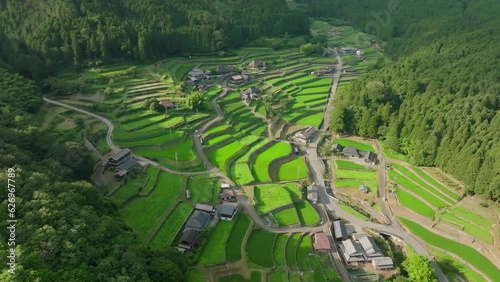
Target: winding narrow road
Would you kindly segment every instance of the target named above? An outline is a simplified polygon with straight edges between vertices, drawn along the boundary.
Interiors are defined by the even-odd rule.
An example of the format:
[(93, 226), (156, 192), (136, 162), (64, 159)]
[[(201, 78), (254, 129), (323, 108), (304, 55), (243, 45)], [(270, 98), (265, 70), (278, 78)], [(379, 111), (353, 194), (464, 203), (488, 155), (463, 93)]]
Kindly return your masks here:
[[(318, 133), (315, 135), (306, 151), (306, 155), (314, 177), (314, 182), (318, 185), (319, 201), (324, 204), (330, 211), (334, 213), (337, 218), (343, 218), (356, 225), (394, 236), (407, 243), (419, 254), (423, 255), (429, 258), (437, 276), (440, 282), (445, 282), (449, 281), (439, 268), (431, 256), (421, 243), (404, 231), (389, 211), (383, 200), (385, 193), (385, 160), (380, 149), (378, 142), (376, 143), (380, 161), (379, 171), (381, 174), (379, 177), (379, 188), (381, 192), (380, 196), (383, 213), (389, 218), (392, 223), (388, 226), (362, 220), (355, 217), (341, 209), (337, 203), (337, 199), (327, 194), (323, 176), (325, 172), (325, 165), (322, 159), (317, 155), (317, 147), (320, 136), (329, 128), (330, 114), (334, 109), (333, 99), (337, 90), (343, 64), (341, 58), (336, 50), (334, 50), (337, 60), (337, 70), (334, 77), (331, 88), (327, 106), (322, 125)], [(344, 280), (349, 281), (344, 272), (340, 271)], [(343, 265), (338, 267), (342, 269)]]
[[(325, 169), (323, 161), (317, 154), (317, 146), (320, 135), (326, 131), (329, 126), (330, 114), (333, 109), (333, 98), (337, 90), (343, 64), (341, 58), (336, 50), (334, 50), (337, 59), (336, 72), (331, 86), (322, 126), (309, 145), (306, 151), (306, 155), (315, 181), (319, 188), (319, 202), (335, 214), (337, 218), (343, 218), (356, 225), (392, 235), (401, 239), (413, 247), (417, 253), (427, 256), (431, 259), (431, 263), (440, 281), (448, 282), (446, 278), (425, 248), (418, 241), (403, 230), (385, 206), (385, 202), (381, 201), (382, 210), (391, 220), (391, 225), (387, 226), (361, 220), (340, 209), (335, 198), (326, 193), (323, 176)], [(212, 105), (216, 112), (216, 116), (201, 127), (192, 136), (195, 149), (208, 170), (199, 172), (184, 172), (172, 170), (146, 158), (134, 154), (134, 158), (143, 163), (154, 166), (168, 173), (182, 175), (197, 175), (210, 173), (218, 176), (228, 183), (235, 187), (235, 183), (210, 162), (203, 149), (200, 138), (205, 131), (223, 119), (224, 114), (217, 101), (228, 93), (227, 79), (223, 79), (223, 91), (211, 101)], [(256, 211), (250, 201), (240, 190), (236, 189), (236, 198), (239, 204), (259, 227), (267, 232), (280, 233), (330, 232), (329, 220), (326, 213), (320, 213), (322, 219), (319, 225), (311, 227), (297, 227), (277, 228), (269, 226)], [(43, 98), (45, 102), (67, 108), (98, 119), (106, 124), (108, 128), (106, 136), (106, 142), (113, 151), (117, 151), (121, 149), (114, 144), (112, 139), (114, 127), (111, 121), (104, 117), (88, 111), (54, 100)], [(350, 281), (343, 265), (338, 267), (344, 281)], [(385, 178), (379, 184), (382, 198), (384, 194)], [(385, 161), (380, 153), (381, 159), (381, 169), (385, 169)], [(334, 257), (335, 264), (342, 264), (341, 260)], [(377, 150), (381, 153), (378, 143)]]

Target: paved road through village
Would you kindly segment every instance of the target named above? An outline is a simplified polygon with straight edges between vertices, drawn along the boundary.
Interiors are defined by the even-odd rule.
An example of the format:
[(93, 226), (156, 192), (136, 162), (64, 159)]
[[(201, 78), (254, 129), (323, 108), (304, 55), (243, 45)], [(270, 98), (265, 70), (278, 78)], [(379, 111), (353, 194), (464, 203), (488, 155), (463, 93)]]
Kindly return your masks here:
[[(337, 90), (342, 68), (342, 61), (336, 50), (333, 50), (336, 55), (337, 61), (336, 71), (332, 83), (322, 125), (319, 132), (314, 138), (306, 150), (306, 157), (309, 163), (315, 181), (319, 188), (319, 202), (335, 214), (337, 218), (343, 218), (358, 226), (368, 228), (396, 236), (413, 247), (417, 253), (430, 257), (431, 262), (440, 281), (448, 281), (430, 255), (420, 243), (401, 228), (387, 209), (383, 200), (381, 204), (384, 212), (391, 220), (391, 225), (387, 226), (361, 220), (343, 211), (337, 204), (337, 200), (326, 193), (323, 176), (325, 169), (323, 161), (317, 154), (317, 146), (320, 135), (326, 131), (329, 126), (330, 114), (333, 109), (333, 98)], [(217, 168), (211, 164), (203, 149), (200, 138), (204, 131), (223, 119), (224, 114), (216, 101), (225, 96), (228, 90), (225, 78), (222, 85), (223, 91), (217, 97), (212, 100), (212, 105), (216, 111), (216, 116), (204, 125), (193, 134), (193, 143), (196, 150), (208, 170), (199, 172), (184, 172), (172, 170), (144, 157), (133, 155), (137, 160), (144, 164), (149, 164), (169, 173), (183, 175), (197, 175), (210, 173), (215, 174), (231, 185), (236, 186), (234, 182)], [(311, 227), (294, 227), (278, 228), (269, 226), (256, 211), (246, 196), (240, 190), (236, 188), (236, 197), (239, 204), (261, 229), (274, 233), (315, 232), (323, 231), (330, 234), (330, 223), (326, 213), (320, 213), (322, 219), (319, 225)], [(46, 98), (43, 98), (45, 102), (53, 104), (79, 112), (98, 119), (105, 123), (108, 127), (106, 139), (108, 145), (114, 152), (121, 149), (113, 143), (112, 136), (114, 127), (111, 121), (104, 117), (73, 106)], [(377, 149), (381, 157), (379, 173), (382, 173), (383, 180), (379, 180), (379, 189), (382, 198), (385, 185), (385, 161), (377, 142)], [(334, 253), (333, 258), (344, 281), (350, 281), (348, 274), (337, 253)]]

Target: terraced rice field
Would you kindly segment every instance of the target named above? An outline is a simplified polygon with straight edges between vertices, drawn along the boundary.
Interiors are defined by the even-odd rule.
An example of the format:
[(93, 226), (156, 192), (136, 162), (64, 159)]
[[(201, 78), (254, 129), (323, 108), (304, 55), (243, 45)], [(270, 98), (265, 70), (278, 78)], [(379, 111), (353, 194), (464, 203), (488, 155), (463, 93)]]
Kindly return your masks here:
[(404, 187), (413, 192), (427, 202), (432, 205), (438, 208), (442, 208), (450, 206), (450, 205), (434, 195), (412, 182), (407, 178), (393, 170), (389, 171), (389, 178), (398, 184)]
[(229, 238), (226, 245), (226, 260), (229, 262), (234, 262), (239, 260), (242, 258), (241, 247), (245, 234), (250, 225), (251, 221), (247, 215), (240, 213), (235, 222), (235, 224), (232, 230)]
[(289, 238), (287, 242), (286, 249), (286, 259), (288, 267), (289, 267), (294, 270), (298, 270), (298, 268), (296, 258), (296, 250), (297, 244), (298, 244), (302, 234), (296, 233), (289, 237)]
[(115, 190), (111, 196), (112, 201), (118, 204), (122, 204), (122, 203), (136, 194), (140, 191), (141, 191), (142, 187), (146, 185), (148, 179), (147, 177), (147, 173), (143, 172), (139, 173), (137, 177), (129, 179), (127, 183), (116, 190)]
[(493, 281), (497, 281), (495, 277), (500, 277), (500, 270), (484, 256), (474, 249), (470, 247), (446, 238), (432, 232), (428, 230), (428, 228), (422, 226), (410, 220), (401, 217), (397, 219), (405, 225), (409, 230), (425, 242), (454, 254), (478, 269)]
[(259, 154), (252, 162), (252, 168), (255, 180), (261, 182), (271, 181), (268, 170), (270, 164), (273, 160), (290, 154), (291, 152), (291, 148), (289, 144), (283, 143), (278, 142)]
[(139, 195), (143, 196), (148, 194), (152, 191), (156, 184), (157, 178), (160, 172), (160, 171), (158, 168), (154, 167), (148, 167), (147, 171), (148, 179), (147, 183), (139, 193)]
[(253, 178), (252, 172), (249, 165), (249, 160), (250, 156), (254, 151), (268, 143), (268, 140), (262, 140), (249, 148), (247, 152), (235, 161), (234, 165), (232, 165), (230, 169), (230, 173), (231, 179), (240, 185), (244, 185), (255, 181), (254, 176)]
[(210, 235), (209, 239), (201, 256), (199, 262), (202, 265), (210, 265), (226, 261), (226, 254), (225, 250), (226, 248), (226, 244), (228, 240), (234, 225), (236, 221), (224, 221), (220, 220), (217, 225)]
[(317, 224), (320, 220), (320, 218), (318, 214), (314, 208), (308, 201), (304, 200), (294, 203), (297, 210), (299, 216), (300, 222), (301, 222), (303, 226), (309, 226)]
[(445, 223), (450, 224), (457, 226), (461, 229), (466, 233), (474, 237), (490, 244), (494, 243), (493, 242), (492, 237), (489, 229), (484, 229), (473, 224), (468, 221), (449, 213), (445, 212), (439, 216), (440, 220)]
[(308, 170), (306, 166), (304, 157), (299, 157), (289, 162), (285, 163), (279, 167), (277, 171), (277, 175), (276, 179), (279, 181), (294, 180), (304, 179), (307, 178), (308, 172)]
[(295, 207), (291, 207), (291, 208), (286, 209), (272, 215), (276, 218), (276, 219), (280, 227), (281, 226), (285, 226), (296, 225), (300, 224), (300, 222)]
[(270, 184), (268, 185), (263, 185), (255, 186), (254, 191), (254, 195), (256, 199), (256, 210), (260, 213), (267, 213), (275, 209), (283, 206), (292, 204), (292, 199), (290, 195), (286, 189), (279, 185), (275, 184)]
[(457, 201), (455, 201), (449, 198), (439, 190), (428, 184), (420, 178), (409, 169), (401, 165), (393, 163), (389, 164), (394, 168), (396, 169), (406, 177), (421, 187), (425, 188), (425, 189), (446, 202), (449, 204), (453, 204)]
[(141, 197), (127, 205), (123, 210), (123, 213), (125, 220), (139, 235), (144, 236), (156, 225), (160, 223), (161, 216), (171, 207), (176, 203), (182, 188), (181, 182), (182, 178), (178, 175), (173, 175), (161, 172), (158, 177), (158, 182), (154, 189), (148, 197)]
[(308, 254), (312, 253), (312, 243), (311, 236), (307, 235), (304, 235), (301, 239), (299, 244), (297, 248), (297, 256), (296, 254), (298, 266), (302, 271), (310, 270), (311, 268), (308, 258)]
[(187, 188), (190, 192), (191, 198), (194, 202), (208, 203), (209, 202), (218, 203), (218, 191), (220, 190), (219, 179), (214, 175), (200, 175), (198, 176), (190, 176), (187, 181), (188, 185)]
[(341, 203), (339, 205), (341, 209), (350, 214), (362, 220), (367, 220), (370, 219), (363, 214), (359, 212), (351, 207)]
[(338, 169), (351, 169), (362, 170), (366, 169), (366, 167), (362, 165), (348, 161), (344, 160), (335, 160), (335, 164)]
[(285, 256), (285, 251), (286, 243), (288, 236), (284, 234), (279, 234), (277, 236), (274, 248), (273, 255), (276, 265), (277, 266), (284, 266), (286, 265)]
[(194, 207), (193, 203), (180, 202), (176, 207), (169, 215), (167, 219), (163, 222), (162, 226), (154, 238), (150, 243), (150, 248), (158, 250), (164, 250), (173, 244), (174, 239), (182, 227), (185, 222), (189, 217)]
[(397, 189), (396, 192), (397, 198), (398, 196), (398, 201), (404, 206), (425, 217), (432, 219), (434, 218), (434, 210), (421, 201), (417, 198), (401, 189)]
[(256, 264), (266, 268), (272, 268), (275, 264), (273, 258), (273, 245), (277, 234), (261, 231), (253, 231), (248, 240), (246, 248), (249, 260)]

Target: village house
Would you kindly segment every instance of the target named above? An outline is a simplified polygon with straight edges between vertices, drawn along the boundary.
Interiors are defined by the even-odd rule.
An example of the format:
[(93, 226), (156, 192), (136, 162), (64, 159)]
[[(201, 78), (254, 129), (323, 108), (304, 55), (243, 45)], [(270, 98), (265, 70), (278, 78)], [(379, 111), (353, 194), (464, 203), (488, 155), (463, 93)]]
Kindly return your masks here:
[(345, 157), (354, 157), (359, 158), (360, 156), (359, 152), (355, 147), (349, 146), (347, 146), (343, 148), (342, 153)]
[(217, 74), (225, 74), (229, 73), (233, 71), (233, 67), (231, 66), (224, 65), (220, 65), (216, 67), (214, 71)]
[(227, 221), (231, 221), (234, 217), (237, 211), (238, 205), (236, 202), (230, 202), (224, 201), (226, 202), (223, 202), (220, 212), (221, 219)]
[(394, 264), (392, 258), (388, 257), (377, 257), (379, 258), (374, 258), (372, 261), (372, 266), (377, 270), (385, 270), (394, 268)]
[(372, 262), (373, 267), (382, 267), (391, 268), (390, 263), (387, 259), (376, 261), (378, 262), (373, 263), (373, 261), (383, 257), (383, 254), (373, 239), (366, 234), (360, 233), (355, 233), (357, 234), (352, 234), (351, 238), (346, 239), (339, 243), (339, 247), (340, 253), (342, 257), (347, 264), (355, 262)]
[(330, 241), (328, 237), (325, 233), (315, 233), (314, 236), (314, 241), (313, 246), (314, 250), (319, 252), (326, 251), (328, 251), (327, 252), (331, 250)]
[(311, 75), (322, 76), (328, 74), (332, 74), (336, 71), (335, 70), (334, 68), (320, 68), (322, 69), (317, 69), (311, 72)]
[(209, 213), (199, 210), (195, 210), (192, 214), (185, 226), (186, 229), (192, 229), (197, 230), (199, 231), (203, 229), (208, 225), (210, 218), (211, 217)]
[(293, 138), (292, 136), (293, 141), (304, 144), (310, 142), (315, 133), (317, 132), (315, 128), (314, 127), (310, 127), (302, 131), (300, 131), (294, 134)]
[(375, 165), (377, 163), (377, 159), (376, 155), (372, 152), (363, 152), (363, 159), (364, 163), (371, 164), (371, 165)]
[(341, 48), (341, 53), (345, 55), (354, 54), (356, 54), (357, 48), (349, 47), (343, 47), (345, 48)]
[(254, 86), (251, 87), (245, 90), (240, 93), (243, 100), (246, 100), (255, 99), (259, 98), (259, 94), (261, 93), (259, 89), (258, 89)]
[(332, 228), (332, 232), (334, 236), (336, 241), (338, 241), (347, 240), (348, 236), (347, 227), (346, 229), (345, 223), (339, 220), (337, 220), (333, 222)]
[(109, 164), (115, 166), (119, 165), (124, 159), (129, 157), (131, 153), (130, 149), (126, 148), (124, 149), (121, 150), (121, 151), (109, 158)]
[(231, 76), (231, 82), (237, 84), (245, 82), (249, 80), (249, 76), (247, 75), (241, 74), (237, 74), (239, 75), (235, 75)]
[(168, 99), (164, 99), (164, 100), (159, 101), (159, 104), (163, 106), (167, 109), (176, 108), (179, 106), (172, 101)]
[(258, 68), (266, 67), (266, 62), (258, 59), (255, 59), (251, 61), (248, 65), (248, 67), (255, 69)]
[(190, 229), (185, 229), (179, 243), (179, 247), (186, 249), (191, 249), (197, 247), (200, 241), (200, 233), (198, 230)]
[(219, 195), (219, 199), (223, 201), (234, 200), (235, 196), (233, 191), (231, 190), (223, 190)]
[(344, 68), (342, 71), (342, 73), (346, 74), (351, 73), (356, 73), (357, 71), (356, 69), (352, 68)]
[(337, 143), (335, 143), (334, 145), (333, 143), (332, 150), (335, 153), (341, 153), (343, 150), (343, 146)]

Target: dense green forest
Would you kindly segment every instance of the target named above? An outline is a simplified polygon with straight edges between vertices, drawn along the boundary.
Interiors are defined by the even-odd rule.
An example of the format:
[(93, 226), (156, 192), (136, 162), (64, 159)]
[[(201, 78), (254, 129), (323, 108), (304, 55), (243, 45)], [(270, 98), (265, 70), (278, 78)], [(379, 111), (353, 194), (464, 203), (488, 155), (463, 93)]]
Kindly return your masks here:
[[(331, 123), (331, 128), (340, 133), (352, 133), (368, 137), (381, 138), (389, 148), (408, 155), (414, 164), (428, 166), (438, 166), (451, 173), (466, 184), (470, 193), (478, 193), (497, 201), (500, 197), (500, 81), (500, 53), (498, 49), (500, 42), (500, 19), (497, 14), (500, 9), (500, 3), (491, 0), (463, 1), (442, 0), (438, 1), (401, 1), (396, 11), (390, 12), (390, 1), (369, 1), (341, 0), (331, 1), (330, 9), (318, 9), (326, 1), (318, 0), (311, 4), (308, 11), (311, 15), (339, 17), (367, 31), (377, 31), (381, 39), (387, 40), (386, 51), (395, 61), (356, 80), (347, 88), (339, 92), (335, 99), (336, 108)], [(370, 30), (381, 14), (389, 15), (388, 21), (380, 21), (377, 29)]]
[[(0, 224), (0, 247), (2, 251), (0, 277), (1, 281), (183, 281), (186, 264), (177, 252), (153, 253), (145, 249), (117, 213), (117, 207), (104, 197), (101, 191), (86, 181), (92, 172), (94, 162), (85, 146), (75, 141), (79, 133), (72, 131), (63, 134), (61, 131), (39, 130), (40, 122), (37, 113), (43, 104), (39, 90), (33, 82), (0, 67), (0, 182), (4, 186), (0, 191), (0, 212), (2, 220)], [(7, 272), (8, 265), (7, 250), (15, 247), (7, 244), (9, 236), (7, 217), (7, 168), (15, 168), (15, 179), (16, 252), (18, 256), (15, 275)]]
[(169, 54), (213, 53), (244, 44), (263, 36), (278, 36), (309, 33), (309, 22), (307, 16), (297, 11), (290, 11), (284, 0), (255, 0), (251, 1), (229, 0), (121, 0), (103, 1), (81, 0), (70, 1), (64, 0), (46, 0), (8, 1), (0, 1), (0, 59), (9, 64), (17, 71), (27, 77), (37, 78), (45, 75), (61, 64), (68, 63), (79, 63), (87, 59), (104, 61), (114, 58), (122, 58), (146, 61), (164, 58)]

